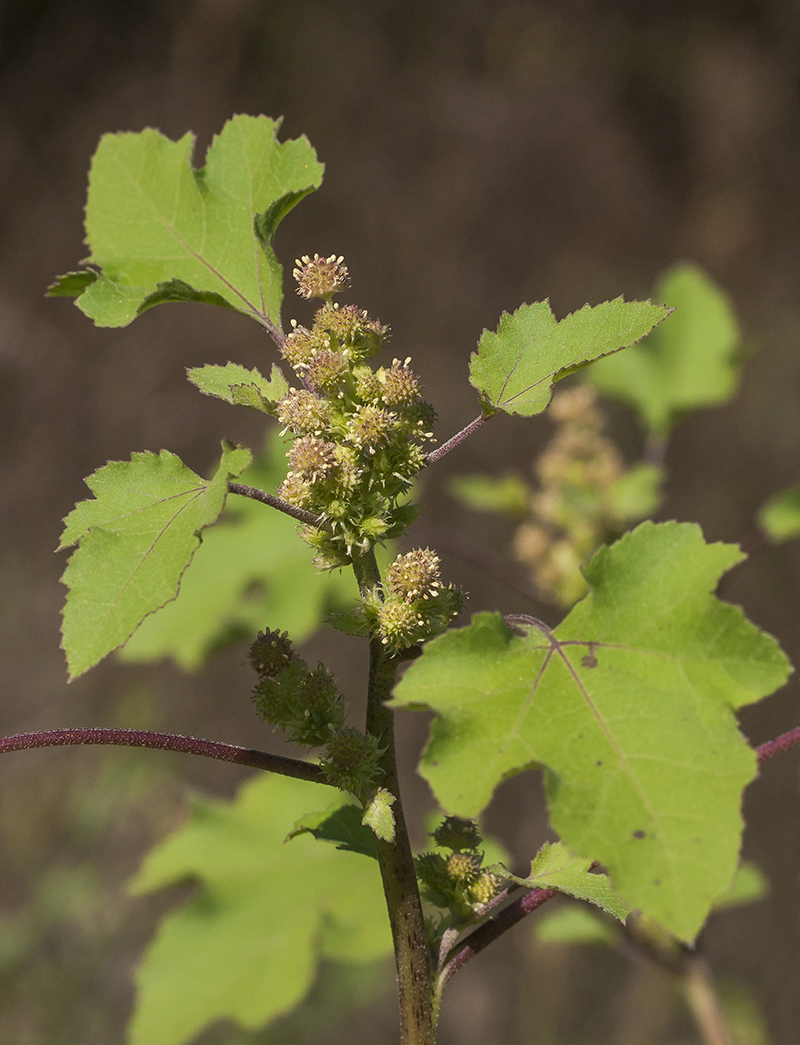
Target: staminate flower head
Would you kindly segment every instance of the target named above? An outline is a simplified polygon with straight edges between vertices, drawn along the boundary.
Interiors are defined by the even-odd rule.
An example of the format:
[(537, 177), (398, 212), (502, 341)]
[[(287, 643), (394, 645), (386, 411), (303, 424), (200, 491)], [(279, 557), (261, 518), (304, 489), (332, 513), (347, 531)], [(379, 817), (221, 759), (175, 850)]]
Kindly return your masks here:
[(427, 598), (434, 594), (441, 588), (438, 556), (429, 549), (415, 549), (408, 553), (398, 556), (387, 570), (386, 583), (391, 592), (407, 601), (412, 601), (422, 598)]
[(311, 483), (299, 473), (290, 473), (283, 481), (278, 488), (277, 495), (295, 507), (309, 509), (313, 502), (313, 489)]
[(382, 643), (392, 651), (397, 652), (414, 644), (419, 634), (424, 628), (424, 620), (422, 616), (414, 605), (404, 601), (388, 600), (380, 606), (377, 616), (377, 624)]
[(315, 253), (313, 260), (307, 255), (296, 261), (298, 267), (294, 269), (293, 274), (298, 283), (298, 294), (308, 299), (315, 298), (329, 300), (332, 295), (345, 289), (350, 285), (348, 270), (343, 263), (343, 257), (332, 256), (323, 259)]
[(474, 882), (469, 885), (468, 891), (470, 900), (477, 905), (482, 906), (486, 904), (496, 896), (500, 888), (501, 880), (497, 875), (492, 872), (487, 870), (482, 872)]
[(303, 436), (295, 441), (287, 455), (292, 470), (303, 477), (312, 481), (316, 481), (325, 477), (331, 472), (336, 463), (335, 448), (334, 444), (313, 436)]
[(394, 417), (388, 412), (373, 405), (366, 405), (359, 408), (350, 419), (349, 428), (349, 438), (357, 446), (373, 450), (386, 443), (391, 433)]
[(324, 349), (315, 353), (308, 362), (307, 371), (308, 379), (315, 388), (329, 394), (335, 392), (342, 386), (350, 371), (350, 363), (346, 353), (329, 349)]
[(318, 435), (328, 427), (331, 419), (331, 407), (328, 401), (322, 399), (305, 389), (293, 389), (277, 404), (276, 415), (278, 421), (297, 435)]
[(408, 406), (418, 401), (420, 397), (419, 379), (407, 365), (410, 360), (406, 360), (406, 364), (401, 364), (399, 360), (394, 360), (391, 368), (379, 371), (378, 375), (383, 385), (382, 398), (385, 404), (390, 407), (401, 407)]
[(329, 344), (329, 339), (323, 330), (310, 330), (293, 322), (293, 329), (285, 339), (280, 350), (282, 355), (293, 368), (300, 368), (308, 364), (314, 354), (327, 348)]

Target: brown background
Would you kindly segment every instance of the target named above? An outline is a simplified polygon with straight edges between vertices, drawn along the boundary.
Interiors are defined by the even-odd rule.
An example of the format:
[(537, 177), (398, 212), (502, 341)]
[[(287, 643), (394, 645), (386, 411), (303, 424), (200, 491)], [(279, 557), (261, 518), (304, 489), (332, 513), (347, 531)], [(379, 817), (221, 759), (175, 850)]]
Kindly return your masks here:
[[(66, 725), (137, 725), (193, 733), (257, 746), (272, 743), (251, 712), (240, 648), (191, 679), (167, 665), (130, 670), (108, 662), (67, 688), (58, 639), (62, 560), (53, 556), (62, 518), (85, 492), (81, 479), (107, 460), (167, 446), (198, 471), (208, 468), (222, 435), (260, 445), (260, 420), (195, 394), (182, 368), (231, 358), (253, 366), (274, 358), (259, 329), (237, 316), (198, 306), (152, 310), (125, 331), (98, 330), (66, 301), (43, 300), (43, 287), (83, 256), (81, 218), (88, 162), (100, 133), (153, 125), (172, 137), (195, 130), (199, 163), (212, 135), (233, 111), (285, 115), (285, 135), (307, 134), (328, 168), (325, 185), (284, 224), (276, 246), (285, 263), (300, 253), (344, 253), (354, 278), (353, 299), (392, 326), (394, 354), (411, 356), (439, 413), (438, 436), (444, 439), (478, 413), (465, 371), (477, 338), (506, 309), (549, 296), (557, 315), (612, 296), (647, 296), (657, 274), (678, 258), (698, 261), (732, 294), (751, 349), (740, 398), (727, 408), (695, 414), (679, 426), (669, 448), (669, 498), (661, 517), (700, 521), (708, 539), (742, 539), (764, 498), (800, 476), (800, 174), (800, 7), (789, 0), (682, 2), (564, 0), (536, 3), (255, 0), (6, 0), (0, 22), (0, 585), (0, 728), (4, 733)], [(130, 970), (168, 896), (148, 903), (125, 899), (123, 887), (148, 844), (181, 820), (187, 784), (231, 795), (244, 772), (169, 755), (91, 750), (14, 754), (0, 764), (0, 1039), (20, 1045), (117, 1045), (132, 1001)], [(442, 1042), (553, 1045), (676, 1045), (697, 1040), (663, 980), (618, 955), (535, 948), (521, 927), (455, 981), (445, 1006)], [(721, 977), (749, 983), (766, 1016), (775, 1045), (798, 1042), (800, 809), (796, 756), (770, 763), (747, 795), (747, 849), (773, 883), (770, 900), (714, 920), (704, 943)], [(428, 478), (426, 524), (452, 528), (503, 552), (509, 529), (456, 507), (443, 490), (445, 475), (515, 463), (525, 470), (550, 431), (546, 422), (497, 419)], [(797, 657), (800, 556), (797, 544), (761, 551), (730, 580), (725, 593)], [(546, 836), (538, 784), (532, 776), (502, 787), (488, 822), (522, 862)], [(218, 1027), (204, 1043), (386, 1041), (394, 1039), (392, 999), (357, 1014), (335, 1031), (287, 1026), (268, 1039)], [(470, 607), (534, 613), (536, 607), (454, 556), (445, 572), (470, 592)], [(795, 682), (780, 695), (743, 715), (744, 730), (757, 743), (799, 722)], [(308, 656), (323, 655), (354, 692), (362, 680), (359, 647), (318, 638)], [(612, 409), (612, 432), (630, 456), (641, 451), (641, 436), (627, 412)], [(401, 728), (409, 764), (425, 725), (413, 718)], [(431, 804), (424, 784), (408, 779), (411, 804)], [(287, 300), (284, 316), (303, 315), (302, 303)]]

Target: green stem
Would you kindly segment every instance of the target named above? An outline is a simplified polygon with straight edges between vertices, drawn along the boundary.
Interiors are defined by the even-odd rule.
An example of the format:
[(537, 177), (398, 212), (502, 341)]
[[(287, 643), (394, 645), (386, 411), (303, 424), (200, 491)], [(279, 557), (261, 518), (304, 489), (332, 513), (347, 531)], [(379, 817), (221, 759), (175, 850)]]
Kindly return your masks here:
[(688, 1006), (706, 1045), (734, 1045), (734, 1040), (716, 993), (710, 971), (704, 959), (695, 955), (687, 962), (680, 980), (681, 988)]
[[(370, 641), (370, 670), (366, 730), (377, 738), (383, 753), (381, 764), (384, 785), (396, 799), (392, 809), (395, 819), (395, 839), (391, 842), (376, 839), (376, 848), (394, 943), (400, 1013), (401, 1045), (435, 1045), (435, 1032), (432, 1003), (433, 972), (412, 853), (403, 811), (396, 766), (393, 713), (384, 705), (391, 695), (398, 664), (386, 652), (379, 638)], [(354, 557), (354, 569), (361, 593), (381, 580), (374, 554), (370, 552)]]

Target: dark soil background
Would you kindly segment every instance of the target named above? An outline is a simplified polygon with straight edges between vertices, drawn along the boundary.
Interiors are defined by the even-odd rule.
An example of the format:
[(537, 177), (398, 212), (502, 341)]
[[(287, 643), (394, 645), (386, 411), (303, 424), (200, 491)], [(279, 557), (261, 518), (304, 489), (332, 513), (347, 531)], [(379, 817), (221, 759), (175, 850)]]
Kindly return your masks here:
[[(325, 184), (284, 223), (276, 247), (285, 264), (301, 253), (344, 253), (354, 279), (353, 299), (392, 326), (394, 355), (411, 355), (438, 413), (442, 440), (478, 413), (465, 370), (479, 333), (521, 302), (550, 297), (557, 316), (616, 295), (647, 296), (657, 274), (679, 258), (697, 261), (732, 295), (750, 347), (741, 394), (729, 407), (695, 414), (679, 426), (669, 447), (669, 497), (661, 517), (700, 522), (708, 539), (740, 540), (750, 533), (759, 504), (800, 476), (800, 11), (792, 0), (566, 0), (532, 3), (360, 0), (6, 0), (0, 15), (0, 685), (2, 733), (69, 725), (140, 725), (260, 746), (273, 743), (252, 713), (240, 648), (191, 678), (166, 665), (133, 669), (109, 661), (68, 687), (58, 637), (63, 558), (53, 556), (63, 517), (86, 492), (81, 479), (105, 461), (167, 446), (198, 471), (210, 465), (222, 435), (261, 445), (260, 421), (197, 394), (184, 379), (184, 366), (234, 359), (253, 366), (273, 357), (260, 329), (236, 315), (200, 306), (155, 308), (124, 331), (98, 330), (67, 301), (42, 298), (47, 284), (85, 255), (81, 217), (89, 159), (102, 132), (156, 126), (173, 138), (194, 130), (199, 163), (212, 135), (233, 111), (284, 115), (286, 136), (308, 135), (328, 169)], [(174, 755), (88, 748), (8, 755), (0, 766), (0, 1039), (15, 1045), (120, 1045), (133, 998), (130, 974), (157, 917), (175, 899), (129, 900), (123, 890), (147, 846), (181, 821), (188, 787), (232, 795), (245, 772)], [(698, 1040), (668, 982), (619, 955), (534, 946), (524, 924), (457, 978), (444, 1005), (444, 1045), (687, 1045)], [(770, 877), (770, 899), (713, 920), (702, 942), (721, 980), (747, 986), (765, 1015), (773, 1045), (796, 1045), (800, 1023), (800, 829), (796, 755), (770, 762), (746, 796), (746, 852)], [(547, 421), (494, 420), (427, 479), (425, 525), (452, 529), (503, 554), (510, 531), (458, 507), (444, 492), (445, 475), (517, 464), (525, 471), (550, 432)], [(725, 594), (780, 639), (793, 660), (800, 654), (800, 552), (797, 544), (761, 550), (728, 581)], [(396, 1041), (392, 995), (327, 1028), (289, 1023), (266, 1036), (221, 1026), (203, 1038), (204, 1045)], [(503, 786), (487, 821), (522, 862), (547, 835), (538, 782), (532, 775)], [(470, 608), (536, 613), (535, 606), (454, 555), (445, 575), (470, 591)], [(745, 732), (758, 743), (800, 721), (795, 684), (742, 717)], [(355, 690), (363, 677), (362, 650), (320, 637), (310, 645)], [(424, 811), (431, 797), (410, 771), (425, 725), (413, 717), (401, 727), (411, 804)], [(611, 409), (612, 433), (630, 456), (641, 452), (641, 436), (627, 412)], [(284, 316), (303, 315), (301, 302), (287, 298)]]

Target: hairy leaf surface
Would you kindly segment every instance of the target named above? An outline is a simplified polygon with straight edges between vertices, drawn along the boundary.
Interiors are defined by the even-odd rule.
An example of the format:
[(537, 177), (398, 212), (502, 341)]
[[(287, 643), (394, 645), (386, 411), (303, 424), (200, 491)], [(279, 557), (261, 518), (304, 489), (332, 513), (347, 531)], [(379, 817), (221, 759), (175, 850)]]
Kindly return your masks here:
[(740, 610), (710, 595), (720, 575), (743, 557), (737, 546), (705, 543), (696, 525), (644, 523), (612, 546), (599, 550), (585, 571), (591, 591), (553, 632), (543, 626), (512, 630), (498, 614), (478, 614), (468, 627), (452, 631), (428, 643), (395, 690), (394, 707), (428, 708), (437, 712), (420, 769), (448, 813), (474, 818), (484, 809), (501, 780), (537, 764), (544, 764), (551, 823), (570, 850), (605, 866), (625, 903), (658, 921), (681, 939), (693, 940), (715, 899), (728, 888), (736, 868), (741, 834), (741, 791), (755, 774), (755, 755), (738, 731), (733, 710), (776, 690), (786, 679), (790, 666), (774, 639), (748, 622)]
[(741, 336), (727, 297), (696, 265), (681, 265), (668, 272), (655, 287), (653, 296), (676, 309), (668, 324), (655, 330), (640, 344), (623, 353), (599, 362), (587, 372), (586, 379), (604, 394), (616, 397), (634, 406), (649, 429), (660, 435), (665, 435), (680, 413), (700, 407), (719, 405), (729, 400), (736, 391), (740, 367), (738, 358)]
[(149, 307), (167, 301), (198, 301), (225, 306), (255, 318), (263, 324), (280, 327), (281, 270), (271, 246), (277, 223), (297, 202), (321, 183), (323, 169), (306, 138), (277, 143), (278, 123), (266, 117), (238, 115), (229, 120), (213, 140), (202, 169), (193, 168), (194, 135), (188, 134), (175, 143), (150, 127), (139, 133), (105, 134), (92, 160), (86, 215), (87, 244), (92, 252), (86, 263), (101, 274), (96, 279), (62, 276), (51, 292), (60, 295), (78, 294), (77, 306), (100, 326), (124, 326)]
[(504, 867), (503, 876), (529, 888), (554, 888), (568, 895), (593, 903), (622, 922), (630, 912), (615, 893), (607, 875), (588, 871), (592, 861), (587, 858), (575, 857), (562, 842), (544, 844), (532, 862), (530, 874), (524, 878), (512, 875)]
[[(203, 540), (181, 580), (179, 596), (145, 620), (120, 653), (124, 661), (147, 662), (169, 657), (185, 670), (194, 671), (201, 667), (218, 647), (249, 637), (251, 641), (259, 629), (276, 628), (288, 632), (294, 643), (302, 642), (317, 630), (332, 607), (344, 607), (359, 594), (352, 571), (315, 572), (310, 565), (311, 552), (298, 536), (296, 520), (260, 502), (237, 495), (229, 495), (220, 523), (205, 532)], [(241, 481), (273, 493), (287, 473), (284, 445), (275, 432), (269, 443), (265, 458), (241, 476)]]
[(130, 1032), (131, 1045), (174, 1045), (191, 1040), (207, 1026), (226, 1017), (251, 1030), (298, 1006), (311, 987), (321, 957), (362, 961), (390, 955), (392, 946), (378, 870), (373, 860), (321, 844), (305, 833), (284, 844), (288, 830), (320, 794), (320, 786), (265, 773), (244, 784), (234, 802), (196, 797), (187, 824), (150, 853), (131, 888), (137, 895), (190, 880), (200, 886), (192, 899), (165, 916), (137, 974), (138, 998)]
[(252, 460), (248, 450), (223, 443), (223, 454), (215, 476), (209, 481), (200, 478), (169, 451), (134, 453), (130, 462), (110, 462), (85, 480), (95, 498), (79, 503), (66, 519), (60, 549), (79, 543), (61, 580), (70, 590), (63, 614), (63, 643), (71, 678), (82, 674), (110, 652), (125, 643), (146, 616), (176, 597), (181, 577), (201, 542), (200, 532), (215, 523), (224, 507), (229, 477), (239, 475)]
[(501, 411), (530, 417), (543, 411), (550, 400), (554, 382), (589, 363), (639, 341), (669, 314), (667, 306), (637, 301), (627, 302), (620, 298), (593, 307), (588, 305), (557, 322), (548, 301), (522, 306), (512, 314), (503, 313), (496, 332), (484, 331), (470, 365), (470, 382), (481, 394), (485, 413)]

